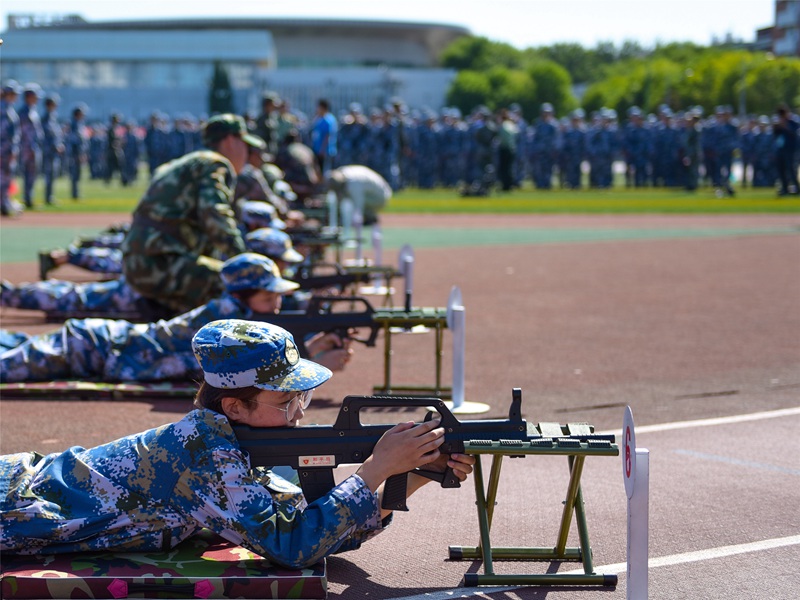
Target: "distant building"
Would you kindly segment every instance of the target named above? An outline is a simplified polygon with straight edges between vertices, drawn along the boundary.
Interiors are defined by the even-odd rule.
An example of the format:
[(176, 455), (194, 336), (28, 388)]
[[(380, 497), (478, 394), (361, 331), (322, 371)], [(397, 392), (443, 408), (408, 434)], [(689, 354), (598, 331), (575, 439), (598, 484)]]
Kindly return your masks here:
[(366, 107), (385, 104), (392, 96), (400, 96), (410, 106), (440, 107), (455, 71), (437, 68), (439, 53), (453, 41), (470, 33), (465, 28), (441, 24), (377, 21), (305, 19), (177, 19), (173, 20), (88, 22), (77, 15), (48, 19), (27, 15), (11, 15), (0, 52), (3, 78), (12, 78), (24, 83), (35, 80), (48, 92), (58, 92), (65, 106), (81, 101), (90, 105), (92, 119), (104, 119), (114, 110), (128, 117), (143, 120), (155, 109), (174, 115), (187, 112), (197, 116), (207, 113), (209, 85), (215, 61), (222, 62), (229, 74), (238, 111), (258, 112), (263, 91), (276, 91), (298, 109), (310, 113), (319, 97), (329, 98), (336, 113), (355, 100)]
[(800, 56), (800, 3), (796, 0), (776, 0), (775, 5), (775, 23), (772, 29), (772, 50), (773, 54), (781, 56)]

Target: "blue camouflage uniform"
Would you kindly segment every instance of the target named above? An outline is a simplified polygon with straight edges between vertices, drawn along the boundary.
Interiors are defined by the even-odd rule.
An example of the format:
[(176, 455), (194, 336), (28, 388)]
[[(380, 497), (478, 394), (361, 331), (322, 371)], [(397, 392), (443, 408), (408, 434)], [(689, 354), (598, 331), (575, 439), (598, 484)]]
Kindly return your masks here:
[(573, 115), (570, 127), (564, 132), (563, 139), (562, 150), (564, 157), (564, 182), (566, 186), (572, 189), (580, 189), (582, 176), (581, 165), (586, 153), (586, 129), (582, 120), (583, 116), (583, 111), (579, 112), (576, 111)]
[(308, 505), (299, 488), (264, 468), (251, 469), (248, 456), (241, 450), (227, 417), (207, 409), (194, 410), (179, 421), (89, 449), (75, 446), (65, 451), (44, 456), (31, 452), (0, 456), (0, 514), (3, 524), (0, 542), (2, 552), (23, 554), (79, 552), (106, 549), (131, 552), (164, 552), (205, 528), (274, 562), (292, 568), (305, 567), (334, 552), (357, 548), (363, 541), (377, 534), (390, 519), (381, 522), (377, 497), (357, 474), (349, 477), (318, 500)]
[(774, 138), (770, 122), (768, 117), (764, 116), (759, 118), (759, 124), (757, 128), (754, 132), (752, 144), (754, 157), (753, 162), (753, 187), (773, 187), (777, 178), (775, 166), (776, 162)]
[(71, 197), (74, 199), (80, 199), (79, 184), (83, 163), (87, 160), (88, 140), (83, 122), (83, 119), (87, 109), (83, 106), (79, 105), (73, 109), (72, 117), (65, 138), (65, 150), (71, 184)]
[(641, 111), (635, 106), (629, 112), (631, 120), (625, 127), (622, 134), (622, 148), (626, 164), (626, 182), (629, 186), (631, 181), (636, 188), (646, 186), (649, 179), (648, 169), (651, 152), (652, 137), (650, 131), (642, 121)]
[(418, 159), (417, 171), (418, 179), (418, 187), (425, 189), (431, 189), (437, 185), (438, 181), (440, 150), (439, 146), (441, 135), (440, 129), (437, 123), (435, 114), (429, 113), (425, 115), (425, 122), (418, 128), (416, 138), (416, 155)]
[(198, 375), (198, 366), (191, 349), (191, 338), (205, 323), (224, 318), (248, 318), (252, 314), (238, 299), (224, 293), (223, 296), (170, 320), (146, 324), (134, 324), (128, 321), (95, 318), (67, 320), (61, 328), (53, 332), (34, 336), (20, 346), (0, 354), (0, 379), (4, 382), (31, 381), (47, 381), (57, 379), (99, 379), (103, 381), (130, 381), (189, 380)]
[(141, 296), (128, 285), (123, 276), (118, 279), (98, 282), (78, 283), (53, 279), (28, 284), (12, 285), (4, 281), (0, 282), (0, 306), (32, 310), (65, 312), (80, 311), (92, 311), (113, 313), (135, 311)]
[(107, 158), (106, 147), (107, 145), (105, 128), (101, 125), (95, 125), (91, 130), (89, 145), (88, 157), (91, 179), (104, 179), (107, 167)]
[(19, 85), (13, 81), (9, 81), (3, 87), (3, 97), (0, 101), (0, 208), (3, 215), (9, 215), (16, 211), (8, 194), (13, 171), (19, 156), (19, 118), (11, 102), (6, 98), (7, 94), (19, 94)]
[(158, 113), (154, 113), (151, 117), (150, 124), (146, 130), (144, 142), (144, 148), (147, 155), (147, 160), (151, 177), (158, 166), (170, 160), (170, 153), (169, 134), (165, 129), (161, 118)]
[(553, 169), (555, 165), (558, 132), (557, 123), (552, 115), (553, 107), (546, 103), (543, 107), (543, 115), (533, 126), (534, 130), (530, 148), (531, 154), (531, 167), (534, 183), (537, 189), (552, 189)]
[(24, 90), (23, 97), (34, 100), (30, 104), (26, 101), (18, 112), (20, 129), (19, 169), (23, 177), (23, 199), (27, 207), (33, 207), (33, 188), (41, 166), (44, 137), (40, 116), (36, 107), (36, 101), (40, 93), (39, 86), (28, 86)]
[(42, 169), (45, 182), (45, 201), (47, 205), (53, 203), (53, 187), (55, 178), (60, 174), (61, 166), (61, 157), (64, 151), (64, 137), (62, 127), (55, 109), (57, 98), (50, 96), (45, 101), (47, 109), (42, 119), (43, 138), (42, 157)]

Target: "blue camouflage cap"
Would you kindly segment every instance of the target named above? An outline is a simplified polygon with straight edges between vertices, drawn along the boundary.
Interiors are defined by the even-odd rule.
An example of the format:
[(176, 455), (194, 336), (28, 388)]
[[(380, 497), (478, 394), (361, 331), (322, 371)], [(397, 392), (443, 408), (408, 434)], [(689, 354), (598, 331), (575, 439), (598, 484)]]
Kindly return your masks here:
[(273, 324), (235, 319), (213, 321), (203, 326), (192, 339), (192, 349), (204, 373), (204, 381), (215, 388), (233, 389), (253, 386), (263, 390), (284, 391), (303, 391), (315, 388), (333, 376), (330, 370), (309, 360), (300, 358), (299, 352), (292, 335), (284, 329)]
[(231, 258), (224, 262), (221, 269), (220, 275), (225, 288), (229, 293), (252, 289), (260, 289), (281, 294), (290, 292), (299, 288), (298, 284), (282, 278), (276, 264), (270, 259), (265, 256), (251, 252), (246, 252)]
[(286, 223), (277, 217), (277, 211), (274, 206), (266, 202), (258, 200), (249, 200), (241, 203), (240, 206), (242, 223), (250, 230), (267, 227), (271, 227), (277, 229), (286, 229)]
[(292, 263), (298, 263), (303, 261), (304, 257), (294, 249), (289, 235), (282, 231), (268, 228), (262, 228), (249, 232), (245, 237), (245, 244), (249, 250), (268, 257), (274, 260), (277, 259)]

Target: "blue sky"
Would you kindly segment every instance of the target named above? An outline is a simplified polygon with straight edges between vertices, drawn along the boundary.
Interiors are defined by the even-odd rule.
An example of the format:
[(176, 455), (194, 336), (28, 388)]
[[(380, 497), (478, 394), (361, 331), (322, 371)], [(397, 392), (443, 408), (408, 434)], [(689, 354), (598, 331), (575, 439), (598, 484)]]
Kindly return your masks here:
[(293, 2), (266, 0), (238, 0), (234, 3), (206, 2), (195, 0), (138, 0), (134, 2), (119, 2), (91, 0), (1, 0), (0, 5), (0, 26), (5, 31), (8, 13), (49, 15), (78, 14), (90, 20), (150, 19), (190, 17), (305, 17), (377, 19), (438, 22), (465, 26), (475, 34), (522, 48), (559, 42), (576, 42), (592, 47), (599, 41), (612, 41), (618, 44), (627, 39), (636, 40), (648, 47), (659, 41), (692, 41), (707, 45), (714, 36), (721, 38), (730, 33), (747, 41), (754, 40), (756, 29), (770, 25), (774, 18), (774, 0), (488, 0), (401, 0), (397, 1), (301, 0)]

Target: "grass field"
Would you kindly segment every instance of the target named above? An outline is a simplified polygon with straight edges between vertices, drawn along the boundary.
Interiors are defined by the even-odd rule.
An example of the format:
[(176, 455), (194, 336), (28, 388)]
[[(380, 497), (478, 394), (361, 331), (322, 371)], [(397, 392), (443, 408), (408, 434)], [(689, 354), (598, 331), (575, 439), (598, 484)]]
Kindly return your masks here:
[[(774, 189), (767, 188), (738, 190), (734, 198), (716, 198), (712, 188), (703, 188), (693, 193), (675, 189), (626, 189), (622, 184), (611, 190), (563, 190), (539, 191), (528, 184), (521, 189), (506, 193), (498, 192), (487, 198), (461, 198), (455, 190), (447, 189), (422, 190), (411, 188), (397, 193), (384, 211), (391, 213), (677, 213), (800, 213), (800, 196), (778, 198)], [(55, 192), (59, 205), (42, 208), (43, 184), (40, 180), (35, 189), (35, 202), (40, 210), (51, 212), (111, 212), (130, 213), (147, 186), (147, 177), (144, 171), (137, 181), (129, 187), (122, 187), (117, 180), (108, 185), (101, 181), (84, 179), (81, 183), (82, 200), (76, 202), (69, 199), (68, 182), (64, 177), (57, 181)]]

